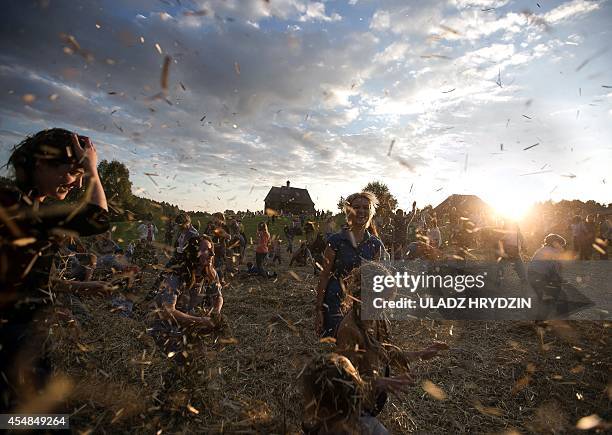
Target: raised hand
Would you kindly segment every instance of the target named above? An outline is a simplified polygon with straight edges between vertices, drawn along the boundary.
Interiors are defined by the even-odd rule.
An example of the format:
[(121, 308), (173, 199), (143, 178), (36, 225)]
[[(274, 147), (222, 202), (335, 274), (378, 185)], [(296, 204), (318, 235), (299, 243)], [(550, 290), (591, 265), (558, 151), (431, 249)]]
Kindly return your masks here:
[(90, 176), (97, 174), (97, 163), (98, 161), (97, 152), (89, 137), (78, 136), (77, 134), (72, 134), (72, 148), (76, 158)]
[(72, 138), (72, 148), (78, 161), (84, 168), (90, 180), (90, 186), (93, 187), (90, 200), (91, 203), (96, 205), (107, 211), (108, 211), (108, 207), (105, 193), (101, 182), (98, 175), (97, 166), (98, 160), (97, 151), (91, 140), (87, 137), (80, 137), (73, 133)]

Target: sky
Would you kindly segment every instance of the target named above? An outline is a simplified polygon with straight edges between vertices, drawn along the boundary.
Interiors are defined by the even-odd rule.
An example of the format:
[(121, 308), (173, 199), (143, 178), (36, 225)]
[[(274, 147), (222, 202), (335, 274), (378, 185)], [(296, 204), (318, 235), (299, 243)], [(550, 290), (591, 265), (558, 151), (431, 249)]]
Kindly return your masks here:
[[(534, 1), (494, 0), (360, 0), (311, 2), (303, 0), (5, 0), (0, 18), (0, 161), (6, 163), (11, 147), (29, 134), (51, 127), (69, 128), (92, 138), (102, 159), (118, 159), (129, 167), (135, 194), (179, 205), (186, 210), (259, 210), (270, 187), (286, 184), (308, 189), (317, 209), (335, 210), (339, 198), (360, 190), (370, 181), (384, 181), (405, 209), (413, 202), (436, 205), (451, 194), (476, 194), (502, 211), (516, 214), (534, 201), (572, 199), (612, 202), (612, 50), (612, 2), (604, 0)], [(162, 85), (162, 70), (167, 55), (170, 59), (166, 87)]]

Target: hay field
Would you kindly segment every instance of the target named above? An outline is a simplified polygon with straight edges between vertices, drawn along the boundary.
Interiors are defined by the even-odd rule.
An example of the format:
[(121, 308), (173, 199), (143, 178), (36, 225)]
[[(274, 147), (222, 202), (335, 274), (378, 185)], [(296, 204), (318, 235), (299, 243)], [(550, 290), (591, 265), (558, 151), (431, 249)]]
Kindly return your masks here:
[[(81, 298), (82, 306), (73, 306), (71, 319), (57, 318), (53, 330), (53, 359), (59, 370), (71, 377), (74, 387), (68, 404), (73, 413), (71, 423), (74, 433), (300, 433), (302, 401), (299, 374), (314, 352), (333, 351), (333, 344), (319, 343), (313, 332), (314, 278), (310, 267), (293, 267), (290, 274), (286, 263), (277, 269), (278, 280), (249, 277), (233, 280), (224, 291), (225, 304), (223, 310), (228, 326), (222, 333), (189, 337), (187, 367), (179, 368), (176, 355), (168, 358), (145, 332), (148, 308), (143, 299), (155, 279), (155, 271), (147, 269), (135, 291), (127, 296), (136, 303), (132, 318), (122, 317), (106, 298)], [(405, 321), (393, 323), (394, 343), (409, 350), (417, 350), (435, 339), (447, 342), (452, 348), (433, 360), (414, 364), (412, 370), (416, 383), (408, 393), (390, 399), (380, 417), (391, 433), (573, 433), (578, 419), (594, 414), (610, 422), (610, 400), (612, 395), (610, 323), (579, 321), (549, 323), (513, 322)]]

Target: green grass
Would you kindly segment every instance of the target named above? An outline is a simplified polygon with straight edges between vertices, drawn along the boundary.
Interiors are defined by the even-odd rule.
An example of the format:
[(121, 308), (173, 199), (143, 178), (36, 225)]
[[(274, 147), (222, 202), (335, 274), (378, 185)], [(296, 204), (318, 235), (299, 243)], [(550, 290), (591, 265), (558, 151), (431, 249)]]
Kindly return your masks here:
[[(113, 233), (113, 239), (118, 242), (121, 247), (125, 248), (132, 241), (138, 239), (138, 233), (137, 229), (142, 221), (134, 221), (130, 222), (113, 222), (110, 228), (114, 228)], [(251, 238), (256, 239), (257, 225), (261, 222), (267, 222), (267, 218), (263, 216), (256, 216), (252, 217), (245, 217), (242, 221), (248, 244)], [(284, 239), (283, 226), (291, 224), (291, 220), (287, 217), (277, 217), (274, 223), (269, 225), (269, 230), (271, 234)], [(156, 216), (154, 222), (158, 229), (157, 240), (163, 242), (165, 231), (165, 222)], [(211, 218), (194, 218), (192, 223), (196, 229), (202, 232)], [(336, 217), (337, 229), (339, 225), (343, 220), (343, 216)], [(322, 227), (323, 221), (316, 221)]]

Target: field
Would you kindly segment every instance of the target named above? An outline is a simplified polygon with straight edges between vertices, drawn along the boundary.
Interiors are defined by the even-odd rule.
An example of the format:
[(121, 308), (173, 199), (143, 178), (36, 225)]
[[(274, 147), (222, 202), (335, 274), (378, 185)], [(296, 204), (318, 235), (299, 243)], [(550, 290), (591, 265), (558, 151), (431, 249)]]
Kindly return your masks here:
[[(116, 222), (111, 225), (114, 226), (113, 237), (122, 247), (126, 247), (129, 242), (138, 238), (138, 233), (137, 229), (142, 221), (135, 221), (127, 222)], [(267, 222), (267, 217), (263, 216), (251, 216), (242, 219), (242, 223), (247, 239), (251, 238), (256, 239), (257, 229), (257, 225), (261, 222)], [(287, 217), (277, 217), (274, 223), (269, 223), (269, 230), (271, 234), (284, 237), (283, 226), (291, 224), (291, 220)], [(155, 217), (154, 222), (159, 231), (157, 237), (158, 240), (163, 240), (165, 222), (158, 217)], [(192, 223), (196, 229), (203, 230), (210, 219), (211, 218), (194, 218)], [(336, 219), (338, 226), (342, 221), (342, 217), (338, 216)]]
[[(85, 433), (299, 433), (302, 409), (300, 372), (314, 353), (333, 351), (333, 344), (319, 343), (313, 331), (314, 290), (316, 279), (309, 267), (287, 269), (285, 257), (276, 281), (253, 277), (235, 278), (224, 291), (226, 328), (219, 334), (189, 336), (186, 366), (179, 367), (177, 356), (162, 354), (145, 331), (149, 309), (143, 298), (156, 276), (152, 269), (147, 269), (138, 287), (126, 296), (136, 304), (131, 317), (123, 317), (110, 300), (97, 297), (82, 298), (82, 304), (73, 304), (71, 319), (58, 318), (53, 329), (53, 358), (58, 368), (71, 379), (72, 387), (67, 403), (74, 412), (71, 419), (72, 428)], [(609, 422), (612, 393), (611, 368), (610, 323), (580, 321), (539, 323), (511, 322), (407, 321), (393, 323), (394, 343), (408, 350), (418, 350), (434, 340), (446, 341), (451, 348), (434, 360), (414, 364), (411, 371), (416, 383), (408, 393), (390, 399), (380, 417), (391, 433), (573, 433), (580, 418), (594, 414)]]

